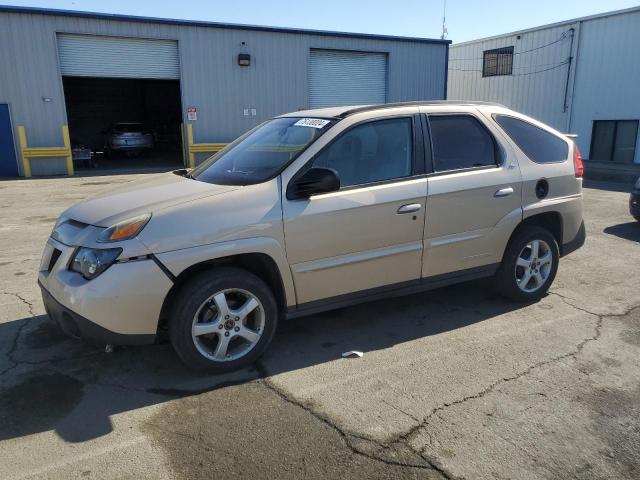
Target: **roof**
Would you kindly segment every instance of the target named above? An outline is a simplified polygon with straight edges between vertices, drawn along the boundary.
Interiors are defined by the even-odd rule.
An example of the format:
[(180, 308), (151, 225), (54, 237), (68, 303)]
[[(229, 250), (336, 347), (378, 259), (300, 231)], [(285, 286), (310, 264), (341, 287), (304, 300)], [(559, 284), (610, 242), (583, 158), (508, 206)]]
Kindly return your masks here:
[(558, 22), (543, 25), (521, 30), (477, 39), (453, 44), (452, 48), (484, 41), (501, 38), (514, 35), (529, 33), (535, 31), (581, 22), (603, 18), (617, 15), (640, 12), (640, 6), (630, 8), (600, 13), (588, 16), (580, 17)]
[(438, 105), (453, 106), (496, 106), (503, 107), (503, 105), (496, 103), (480, 101), (466, 101), (444, 100), (432, 100), (428, 101), (421, 101), (403, 102), (380, 104), (342, 106), (316, 109), (302, 110), (281, 115), (281, 117), (305, 117), (328, 118), (344, 118), (350, 115), (362, 112), (392, 108), (419, 106), (434, 106)]
[(282, 33), (315, 35), (356, 38), (380, 40), (441, 44), (450, 44), (452, 40), (433, 39), (429, 38), (400, 36), (319, 30), (239, 24), (163, 18), (103, 13), (32, 7), (4, 6), (0, 4), (0, 13), (36, 14), (54, 16), (72, 17), (116, 21), (162, 24), (184, 26), (257, 31)]

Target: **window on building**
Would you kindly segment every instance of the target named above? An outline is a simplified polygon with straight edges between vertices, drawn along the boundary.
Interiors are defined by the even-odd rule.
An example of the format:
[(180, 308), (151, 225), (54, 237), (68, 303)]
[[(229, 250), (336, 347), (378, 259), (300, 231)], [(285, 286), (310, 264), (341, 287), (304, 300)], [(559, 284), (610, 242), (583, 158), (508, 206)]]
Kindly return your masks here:
[(528, 122), (511, 116), (503, 115), (494, 115), (494, 119), (525, 154), (529, 158), (533, 161), (539, 163), (547, 163), (563, 161), (567, 159), (568, 155), (568, 143), (560, 138)]
[(607, 120), (605, 121), (594, 121), (589, 159), (597, 161), (611, 161), (621, 163), (633, 163), (635, 158), (636, 144), (638, 133), (638, 120)]
[(513, 67), (513, 56), (514, 46), (483, 51), (483, 77), (506, 75), (511, 75)]
[(413, 142), (413, 132), (412, 119), (403, 117), (370, 122), (353, 127), (322, 151), (313, 161), (314, 166), (334, 169), (338, 174), (342, 187), (364, 184), (410, 176), (412, 172)]
[(480, 123), (477, 119), (470, 115), (449, 115), (433, 116), (429, 115), (429, 122), (433, 146), (433, 155), (435, 171), (438, 172), (456, 170), (475, 167), (494, 166), (498, 165), (498, 157), (494, 140), (490, 133)]

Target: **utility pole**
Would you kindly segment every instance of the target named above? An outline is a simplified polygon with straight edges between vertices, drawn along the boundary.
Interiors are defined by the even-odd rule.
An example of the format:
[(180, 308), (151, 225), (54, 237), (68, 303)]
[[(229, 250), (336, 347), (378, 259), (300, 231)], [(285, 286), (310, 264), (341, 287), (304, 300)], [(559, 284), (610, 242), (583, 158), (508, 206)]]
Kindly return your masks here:
[(448, 34), (445, 23), (446, 21), (446, 0), (444, 0), (443, 11), (442, 31), (441, 39), (444, 40)]

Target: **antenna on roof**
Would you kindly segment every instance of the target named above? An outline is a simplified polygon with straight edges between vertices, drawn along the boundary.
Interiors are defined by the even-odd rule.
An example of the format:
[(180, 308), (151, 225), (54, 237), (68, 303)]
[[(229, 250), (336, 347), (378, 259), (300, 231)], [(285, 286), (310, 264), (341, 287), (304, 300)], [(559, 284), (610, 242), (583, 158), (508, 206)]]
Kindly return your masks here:
[(446, 0), (444, 0), (443, 11), (442, 31), (441, 39), (444, 40), (447, 36), (448, 33), (446, 27), (445, 23), (446, 21)]

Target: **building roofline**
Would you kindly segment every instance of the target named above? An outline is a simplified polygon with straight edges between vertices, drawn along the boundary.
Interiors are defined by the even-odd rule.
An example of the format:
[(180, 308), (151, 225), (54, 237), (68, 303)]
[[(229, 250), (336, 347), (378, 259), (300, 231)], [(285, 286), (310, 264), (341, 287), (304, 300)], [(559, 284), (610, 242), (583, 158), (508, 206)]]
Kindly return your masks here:
[(485, 41), (502, 38), (514, 35), (522, 34), (531, 32), (575, 23), (624, 14), (638, 12), (640, 11), (640, 6), (624, 9), (600, 13), (582, 17), (575, 18), (558, 22), (538, 26), (516, 31), (495, 35), (453, 44), (450, 46), (453, 48)]
[(349, 32), (330, 31), (309, 29), (239, 24), (177, 19), (127, 15), (58, 9), (51, 9), (36, 7), (28, 7), (0, 5), (0, 13), (35, 14), (54, 16), (61, 16), (129, 22), (152, 23), (171, 25), (197, 27), (204, 27), (225, 29), (258, 31), (293, 34), (301, 34), (381, 40), (439, 44), (450, 44), (452, 40), (433, 39), (429, 38), (386, 35)]

